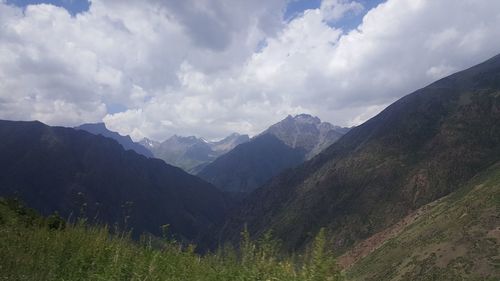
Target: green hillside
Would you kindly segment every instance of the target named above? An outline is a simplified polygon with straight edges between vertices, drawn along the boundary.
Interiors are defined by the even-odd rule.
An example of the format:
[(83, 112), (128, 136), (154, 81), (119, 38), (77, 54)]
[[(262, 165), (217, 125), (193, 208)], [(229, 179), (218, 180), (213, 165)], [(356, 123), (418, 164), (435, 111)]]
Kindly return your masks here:
[(44, 218), (38, 215), (34, 210), (23, 207), (19, 202), (0, 198), (0, 280), (12, 281), (97, 280), (175, 280), (179, 281), (200, 280), (215, 281), (234, 280), (315, 281), (329, 280), (334, 281), (341, 280), (335, 265), (335, 261), (324, 248), (325, 238), (324, 233), (318, 237), (310, 251), (305, 256), (285, 257), (278, 254), (279, 243), (268, 237), (255, 243), (249, 240), (248, 234), (243, 233), (242, 237), (241, 250), (237, 251), (229, 247), (225, 247), (214, 254), (200, 256), (194, 253), (194, 246), (184, 246), (174, 241), (145, 236), (138, 242), (132, 241), (128, 235), (118, 234), (110, 235), (110, 231), (107, 227), (89, 226), (82, 221), (75, 225), (66, 223), (58, 216), (54, 215)]
[(464, 187), (435, 203), (431, 203), (427, 209), (392, 239), (388, 240), (379, 248), (352, 266), (347, 272), (348, 280), (387, 280), (479, 280), (500, 280), (500, 163), (474, 178)]

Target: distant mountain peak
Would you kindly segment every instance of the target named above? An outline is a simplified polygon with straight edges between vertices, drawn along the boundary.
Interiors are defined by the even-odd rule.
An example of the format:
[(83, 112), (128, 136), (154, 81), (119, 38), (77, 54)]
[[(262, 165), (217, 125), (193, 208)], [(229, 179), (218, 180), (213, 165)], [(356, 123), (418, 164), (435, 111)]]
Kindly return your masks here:
[(289, 115), (281, 121), (271, 126), (261, 134), (272, 134), (289, 146), (293, 148), (304, 148), (308, 153), (306, 158), (311, 158), (333, 143), (349, 130), (348, 129), (333, 125), (327, 122), (322, 122), (320, 118), (312, 115), (303, 113), (294, 116)]
[(159, 145), (159, 142), (157, 141), (152, 140), (147, 138), (143, 138), (140, 142), (139, 140), (139, 144), (143, 145), (145, 147), (150, 150), (155, 147)]
[(268, 130), (272, 128), (275, 128), (281, 126), (289, 126), (290, 124), (301, 125), (312, 125), (317, 127), (318, 126), (328, 126), (335, 127), (335, 126), (327, 122), (322, 122), (320, 118), (309, 114), (301, 113), (303, 114), (298, 114), (294, 116), (290, 115), (289, 115), (284, 119), (270, 126)]
[(156, 142), (148, 140), (141, 141), (141, 144), (150, 150), (154, 156), (170, 164), (181, 168), (189, 172), (194, 173), (207, 164), (211, 162), (216, 158), (232, 149), (239, 144), (249, 141), (248, 135), (241, 135), (237, 133), (234, 133), (219, 141), (209, 141), (203, 138), (192, 136), (180, 136), (176, 134), (162, 142)]
[(320, 119), (318, 117), (303, 113), (304, 114), (300, 114), (296, 115), (292, 118), (295, 122), (313, 124), (320, 124), (322, 123)]

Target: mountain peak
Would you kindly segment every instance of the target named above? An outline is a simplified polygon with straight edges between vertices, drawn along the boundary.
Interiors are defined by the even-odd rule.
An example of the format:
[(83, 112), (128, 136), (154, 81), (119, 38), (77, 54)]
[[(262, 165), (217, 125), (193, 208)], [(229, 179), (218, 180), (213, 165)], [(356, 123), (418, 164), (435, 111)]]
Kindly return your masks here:
[(140, 142), (139, 140), (139, 144), (140, 144), (149, 149), (151, 149), (150, 150), (160, 144), (158, 143), (160, 142), (155, 141), (145, 137)]
[(306, 114), (302, 113), (304, 114), (299, 114), (294, 116), (293, 119), (296, 122), (312, 124), (320, 124), (321, 122), (320, 118), (313, 116), (309, 114)]
[(341, 137), (345, 132), (345, 130), (336, 130), (341, 127), (337, 127), (327, 122), (322, 122), (320, 118), (312, 115), (303, 113), (293, 116), (289, 115), (281, 121), (271, 126), (261, 134), (272, 134), (289, 146), (293, 148), (304, 148), (308, 153), (307, 158), (313, 157)]

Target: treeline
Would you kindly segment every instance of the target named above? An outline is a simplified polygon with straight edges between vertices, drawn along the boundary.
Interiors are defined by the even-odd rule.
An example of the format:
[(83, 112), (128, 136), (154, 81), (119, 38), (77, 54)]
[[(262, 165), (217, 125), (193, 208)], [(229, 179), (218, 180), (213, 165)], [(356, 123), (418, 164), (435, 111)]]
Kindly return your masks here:
[(83, 219), (75, 223), (67, 223), (56, 215), (45, 218), (14, 200), (0, 199), (0, 280), (123, 280), (176, 280), (180, 281), (197, 280), (229, 281), (240, 280), (271, 280), (336, 281), (342, 279), (332, 255), (326, 248), (326, 235), (324, 230), (320, 231), (310, 249), (299, 255), (281, 255), (280, 245), (269, 232), (257, 241), (252, 241), (247, 232), (243, 231), (239, 247), (224, 246), (214, 253), (209, 253), (202, 256), (195, 254), (195, 245), (183, 245), (171, 239), (144, 235), (139, 241), (133, 241), (128, 233), (120, 232), (112, 234), (107, 226), (90, 226)]

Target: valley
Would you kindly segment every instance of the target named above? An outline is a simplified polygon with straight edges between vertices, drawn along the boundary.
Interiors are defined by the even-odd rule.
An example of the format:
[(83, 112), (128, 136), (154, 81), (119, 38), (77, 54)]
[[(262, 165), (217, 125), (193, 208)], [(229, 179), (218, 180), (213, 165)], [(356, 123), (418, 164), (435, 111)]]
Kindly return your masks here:
[[(332, 250), (347, 280), (453, 280), (466, 276), (470, 280), (493, 280), (498, 276), (498, 226), (500, 222), (498, 194), (498, 163), (500, 155), (500, 83), (500, 55), (479, 65), (436, 82), (401, 99), (364, 124), (348, 130), (329, 125), (309, 115), (290, 116), (250, 140), (236, 134), (218, 143), (228, 151), (204, 167), (197, 178), (140, 150), (140, 145), (99, 125), (88, 125), (74, 129), (48, 126), (38, 122), (0, 121), (0, 147), (2, 175), (0, 179), (1, 196), (16, 197), (46, 216), (56, 212), (66, 218), (84, 215), (90, 224), (103, 223), (131, 230), (132, 238), (147, 233), (158, 236), (163, 226), (168, 226), (169, 236), (182, 243), (196, 242), (198, 252), (214, 251), (222, 242), (240, 246), (241, 230), (248, 229), (248, 238), (258, 242), (269, 233), (279, 242), (276, 251), (286, 253), (307, 253), (318, 235), (324, 230), (324, 249)], [(332, 143), (316, 156), (310, 156), (324, 143)], [(199, 142), (196, 138), (176, 138), (179, 143), (188, 141)]]
[(97, 0), (0, 0), (0, 281), (482, 281), (500, 281), (500, 1), (474, 0), (233, 0), (131, 1)]

